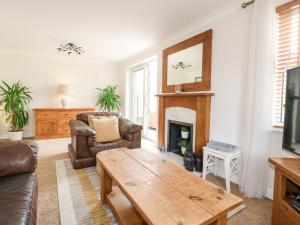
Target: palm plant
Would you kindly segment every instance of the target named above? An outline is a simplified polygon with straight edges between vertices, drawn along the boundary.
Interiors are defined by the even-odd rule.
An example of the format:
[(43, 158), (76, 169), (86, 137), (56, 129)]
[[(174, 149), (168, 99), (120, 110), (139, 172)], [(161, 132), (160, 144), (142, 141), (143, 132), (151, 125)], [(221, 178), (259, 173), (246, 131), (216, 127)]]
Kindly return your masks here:
[(118, 86), (113, 86), (109, 85), (103, 89), (98, 88), (96, 89), (100, 91), (99, 92), (97, 96), (97, 101), (96, 106), (99, 106), (101, 111), (111, 112), (116, 110), (117, 108), (119, 111), (120, 102), (120, 98), (116, 91), (117, 87)]
[(11, 85), (11, 86), (5, 82), (3, 80), (1, 85), (0, 83), (0, 104), (3, 105), (6, 116), (6, 123), (10, 125), (11, 131), (15, 132), (16, 131), (21, 131), (26, 124), (28, 124), (29, 113), (28, 104), (32, 101), (31, 92), (30, 88), (25, 86), (19, 81)]

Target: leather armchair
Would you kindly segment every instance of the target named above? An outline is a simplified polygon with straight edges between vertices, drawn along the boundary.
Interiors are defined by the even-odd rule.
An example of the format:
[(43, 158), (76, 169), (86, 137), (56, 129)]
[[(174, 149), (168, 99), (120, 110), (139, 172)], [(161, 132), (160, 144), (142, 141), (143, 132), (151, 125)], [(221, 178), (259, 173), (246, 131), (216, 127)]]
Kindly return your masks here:
[(26, 140), (15, 142), (17, 141), (0, 140), (0, 213), (0, 224), (11, 225), (36, 225), (37, 199), (38, 192), (37, 185), (37, 177), (35, 171), (37, 164), (37, 157), (38, 147), (35, 142)]
[[(72, 164), (75, 169), (87, 167), (96, 165), (96, 153), (106, 150), (123, 147), (132, 148), (141, 148), (141, 134), (142, 126), (136, 124), (127, 119), (124, 118), (118, 113), (94, 112), (92, 113), (86, 113), (78, 114), (76, 120), (70, 120), (71, 134), (71, 144), (69, 144), (69, 154)], [(119, 117), (119, 130), (121, 137), (121, 139), (115, 141), (102, 143), (96, 143), (96, 132), (88, 126), (88, 115), (91, 115), (98, 116), (111, 116), (113, 115)]]

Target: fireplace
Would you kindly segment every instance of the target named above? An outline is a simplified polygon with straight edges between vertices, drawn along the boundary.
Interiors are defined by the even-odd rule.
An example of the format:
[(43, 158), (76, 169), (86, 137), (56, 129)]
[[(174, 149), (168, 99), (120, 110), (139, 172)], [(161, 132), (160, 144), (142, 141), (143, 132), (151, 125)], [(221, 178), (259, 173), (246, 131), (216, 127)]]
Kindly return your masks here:
[[(193, 148), (193, 124), (177, 121), (172, 120), (168, 120), (168, 133), (167, 150), (170, 152), (177, 153), (175, 154), (182, 155), (181, 149), (179, 145), (178, 144), (181, 139), (185, 139), (189, 145), (191, 145)], [(189, 133), (189, 134), (188, 138), (183, 138), (181, 134), (181, 130), (184, 126)]]
[(158, 146), (166, 147), (167, 150), (169, 143), (168, 136), (169, 138), (168, 129), (168, 120), (182, 121), (193, 124), (193, 133), (191, 136), (193, 140), (191, 140), (193, 144), (193, 150), (196, 154), (202, 152), (202, 148), (209, 140), (210, 111), (210, 104), (211, 98), (214, 94), (210, 92), (200, 92), (198, 93), (166, 93), (158, 94), (159, 100), (159, 106), (158, 129)]

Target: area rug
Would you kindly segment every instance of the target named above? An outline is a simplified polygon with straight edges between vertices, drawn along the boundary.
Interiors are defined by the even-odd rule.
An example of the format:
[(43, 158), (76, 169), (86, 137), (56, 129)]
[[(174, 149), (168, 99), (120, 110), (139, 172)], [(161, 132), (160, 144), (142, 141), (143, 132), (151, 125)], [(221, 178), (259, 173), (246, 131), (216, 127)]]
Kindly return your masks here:
[(82, 169), (74, 170), (69, 159), (64, 160), (57, 160), (56, 163), (57, 181), (60, 217), (61, 225), (116, 225), (118, 224), (111, 211), (107, 206), (100, 203), (100, 184), (99, 178), (96, 172), (95, 167), (91, 167)]
[[(118, 224), (111, 211), (106, 205), (102, 205), (100, 201), (100, 181), (97, 173), (95, 167), (91, 167), (82, 169), (74, 170), (69, 159), (57, 160), (56, 163), (57, 181), (59, 206), (61, 225), (118, 225)], [(228, 219), (234, 215), (246, 207), (245, 205), (242, 205), (228, 213)]]

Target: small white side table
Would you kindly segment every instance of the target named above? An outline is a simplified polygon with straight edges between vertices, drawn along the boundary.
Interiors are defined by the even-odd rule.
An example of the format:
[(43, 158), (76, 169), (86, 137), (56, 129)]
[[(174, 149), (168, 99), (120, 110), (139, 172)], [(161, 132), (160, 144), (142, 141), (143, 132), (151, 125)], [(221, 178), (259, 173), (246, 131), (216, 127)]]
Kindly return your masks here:
[(230, 186), (231, 176), (238, 174), (239, 174), (241, 166), (241, 151), (239, 150), (238, 149), (230, 152), (225, 152), (213, 149), (209, 147), (204, 147), (203, 150), (203, 170), (202, 175), (203, 179), (206, 179), (207, 171), (210, 166), (211, 168), (212, 166), (214, 175), (216, 175), (216, 159), (220, 159), (224, 161), (225, 177), (226, 185), (226, 189), (229, 193), (230, 191)]

